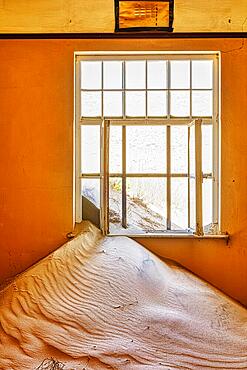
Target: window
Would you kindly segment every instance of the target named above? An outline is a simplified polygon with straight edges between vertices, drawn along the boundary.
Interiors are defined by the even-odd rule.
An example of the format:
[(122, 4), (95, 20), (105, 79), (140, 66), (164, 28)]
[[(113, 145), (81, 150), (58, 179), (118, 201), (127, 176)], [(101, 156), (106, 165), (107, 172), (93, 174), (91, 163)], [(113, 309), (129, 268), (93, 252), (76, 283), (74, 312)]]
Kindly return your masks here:
[(218, 65), (218, 54), (199, 54), (177, 53), (155, 54), (109, 53), (88, 55), (77, 53), (76, 58), (76, 206), (76, 219), (78, 223), (83, 217), (83, 198), (92, 203), (99, 211), (102, 229), (108, 234), (142, 235), (165, 234), (188, 235), (219, 234), (219, 178)]

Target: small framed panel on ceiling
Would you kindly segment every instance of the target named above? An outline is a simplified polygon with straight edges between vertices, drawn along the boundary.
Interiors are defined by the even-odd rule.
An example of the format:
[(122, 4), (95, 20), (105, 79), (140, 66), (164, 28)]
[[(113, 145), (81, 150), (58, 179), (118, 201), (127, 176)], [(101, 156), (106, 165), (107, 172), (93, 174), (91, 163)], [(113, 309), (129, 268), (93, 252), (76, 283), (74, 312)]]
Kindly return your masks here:
[(138, 31), (160, 31), (173, 32), (174, 7), (174, 0), (141, 0), (137, 1), (133, 0), (115, 0), (115, 32)]

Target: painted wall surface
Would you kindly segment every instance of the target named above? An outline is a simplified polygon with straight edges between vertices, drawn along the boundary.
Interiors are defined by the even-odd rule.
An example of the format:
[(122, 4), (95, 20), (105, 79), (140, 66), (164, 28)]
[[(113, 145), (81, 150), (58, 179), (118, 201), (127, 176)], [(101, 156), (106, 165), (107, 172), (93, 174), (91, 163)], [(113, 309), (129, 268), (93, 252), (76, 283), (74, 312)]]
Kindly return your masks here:
[(72, 195), (73, 167), (73, 51), (108, 50), (199, 50), (222, 51), (222, 230), (229, 232), (231, 236), (229, 246), (218, 240), (188, 240), (144, 239), (140, 241), (157, 254), (174, 259), (241, 302), (247, 305), (247, 198), (246, 194), (247, 178), (247, 71), (247, 46), (241, 39), (231, 40), (181, 40), (17, 40), (0, 40), (0, 180), (0, 282), (20, 272), (61, 245), (66, 239), (66, 234), (72, 230), (73, 199)]

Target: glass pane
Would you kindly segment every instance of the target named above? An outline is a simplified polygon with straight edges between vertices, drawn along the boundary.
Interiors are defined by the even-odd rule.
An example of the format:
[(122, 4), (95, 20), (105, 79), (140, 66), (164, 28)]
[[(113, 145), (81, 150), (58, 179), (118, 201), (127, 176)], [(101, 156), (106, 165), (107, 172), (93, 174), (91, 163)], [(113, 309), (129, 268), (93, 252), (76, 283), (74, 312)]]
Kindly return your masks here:
[(169, 27), (169, 1), (165, 0), (159, 1), (161, 0), (156, 1), (144, 0), (138, 1), (120, 0), (119, 3), (119, 27), (123, 30), (127, 28), (134, 28), (132, 29), (147, 27), (151, 28), (162, 27)]
[(212, 125), (202, 125), (202, 169), (203, 173), (212, 173), (212, 166), (213, 162), (212, 157), (213, 152), (212, 139)]
[(122, 169), (122, 127), (120, 126), (111, 126), (110, 129), (109, 150), (109, 172), (112, 173), (121, 173)]
[(171, 178), (171, 230), (186, 230), (188, 227), (188, 178)]
[(88, 61), (86, 62), (82, 61), (81, 64), (81, 88), (84, 89), (101, 89), (102, 85), (102, 65), (100, 61)]
[(166, 127), (162, 126), (153, 126), (149, 127), (139, 126), (127, 126), (126, 129), (126, 149), (127, 173), (165, 173), (166, 169)]
[(122, 92), (104, 92), (104, 116), (107, 117), (121, 117), (122, 115)]
[(82, 90), (81, 95), (81, 116), (84, 117), (100, 117), (102, 113), (102, 110), (101, 105), (102, 107), (101, 98), (101, 92), (83, 92)]
[(98, 179), (83, 179), (81, 180), (82, 184), (82, 196), (86, 197), (89, 200), (97, 207), (100, 208), (100, 180)]
[(100, 173), (100, 126), (81, 126), (81, 173)]
[(213, 211), (212, 207), (213, 199), (212, 200), (213, 191), (212, 193), (213, 185), (212, 179), (203, 179), (203, 224), (205, 232), (208, 232), (212, 222), (212, 211)]
[(196, 191), (195, 180), (194, 178), (190, 178), (190, 228), (195, 231), (196, 225)]
[(195, 127), (194, 125), (189, 128), (190, 136), (190, 142), (189, 147), (190, 151), (189, 156), (190, 154), (190, 174), (191, 176), (195, 176)]
[(144, 231), (144, 232), (161, 231), (166, 230), (166, 179), (160, 178), (127, 178), (127, 213), (128, 231), (135, 231), (139, 232)]
[(122, 61), (108, 61), (103, 63), (104, 69), (103, 77), (103, 81), (104, 89), (122, 89)]
[(146, 110), (145, 103), (145, 92), (141, 92), (135, 91), (133, 92), (126, 92), (126, 116), (133, 117), (141, 117), (145, 116), (145, 108)]
[(201, 61), (192, 61), (192, 88), (199, 89), (201, 88), (210, 89), (212, 88), (213, 80), (213, 62), (214, 61), (210, 60)]
[(195, 117), (211, 117), (212, 115), (213, 100), (212, 95), (212, 91), (193, 91), (192, 94), (192, 115)]
[(145, 61), (127, 61), (126, 64), (126, 88), (129, 89), (144, 89), (146, 84), (145, 77)]
[(163, 91), (150, 91), (147, 93), (148, 101), (148, 116), (151, 117), (163, 117), (167, 115), (167, 93)]
[(174, 173), (188, 173), (188, 128), (185, 126), (171, 126), (171, 172)]
[(178, 117), (189, 117), (190, 115), (190, 95), (189, 91), (172, 91), (170, 92), (171, 96), (171, 116)]
[(171, 88), (174, 89), (184, 89), (190, 88), (190, 62), (188, 61), (172, 61), (170, 62), (171, 68)]
[(166, 89), (167, 87), (167, 62), (165, 61), (148, 61), (147, 64), (147, 73), (148, 78), (147, 83), (147, 88), (150, 89)]
[(110, 178), (109, 181), (109, 224), (110, 232), (113, 233), (117, 233), (121, 231), (122, 227), (122, 179), (120, 178)]

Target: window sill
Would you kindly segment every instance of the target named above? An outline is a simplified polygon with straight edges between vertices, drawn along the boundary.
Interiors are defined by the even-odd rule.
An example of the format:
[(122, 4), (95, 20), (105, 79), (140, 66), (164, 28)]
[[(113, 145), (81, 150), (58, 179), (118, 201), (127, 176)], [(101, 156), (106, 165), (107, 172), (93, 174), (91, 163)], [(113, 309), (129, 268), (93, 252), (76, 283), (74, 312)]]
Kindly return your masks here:
[(106, 236), (112, 237), (121, 236), (125, 236), (127, 237), (136, 239), (137, 238), (154, 238), (175, 239), (201, 239), (199, 240), (204, 239), (210, 240), (211, 239), (217, 240), (216, 239), (220, 240), (224, 240), (228, 243), (229, 239), (229, 235), (227, 234), (212, 235), (208, 234), (202, 236), (198, 236), (191, 233), (155, 233), (135, 234), (127, 234), (121, 233), (123, 234), (118, 233), (120, 234), (109, 234)]

